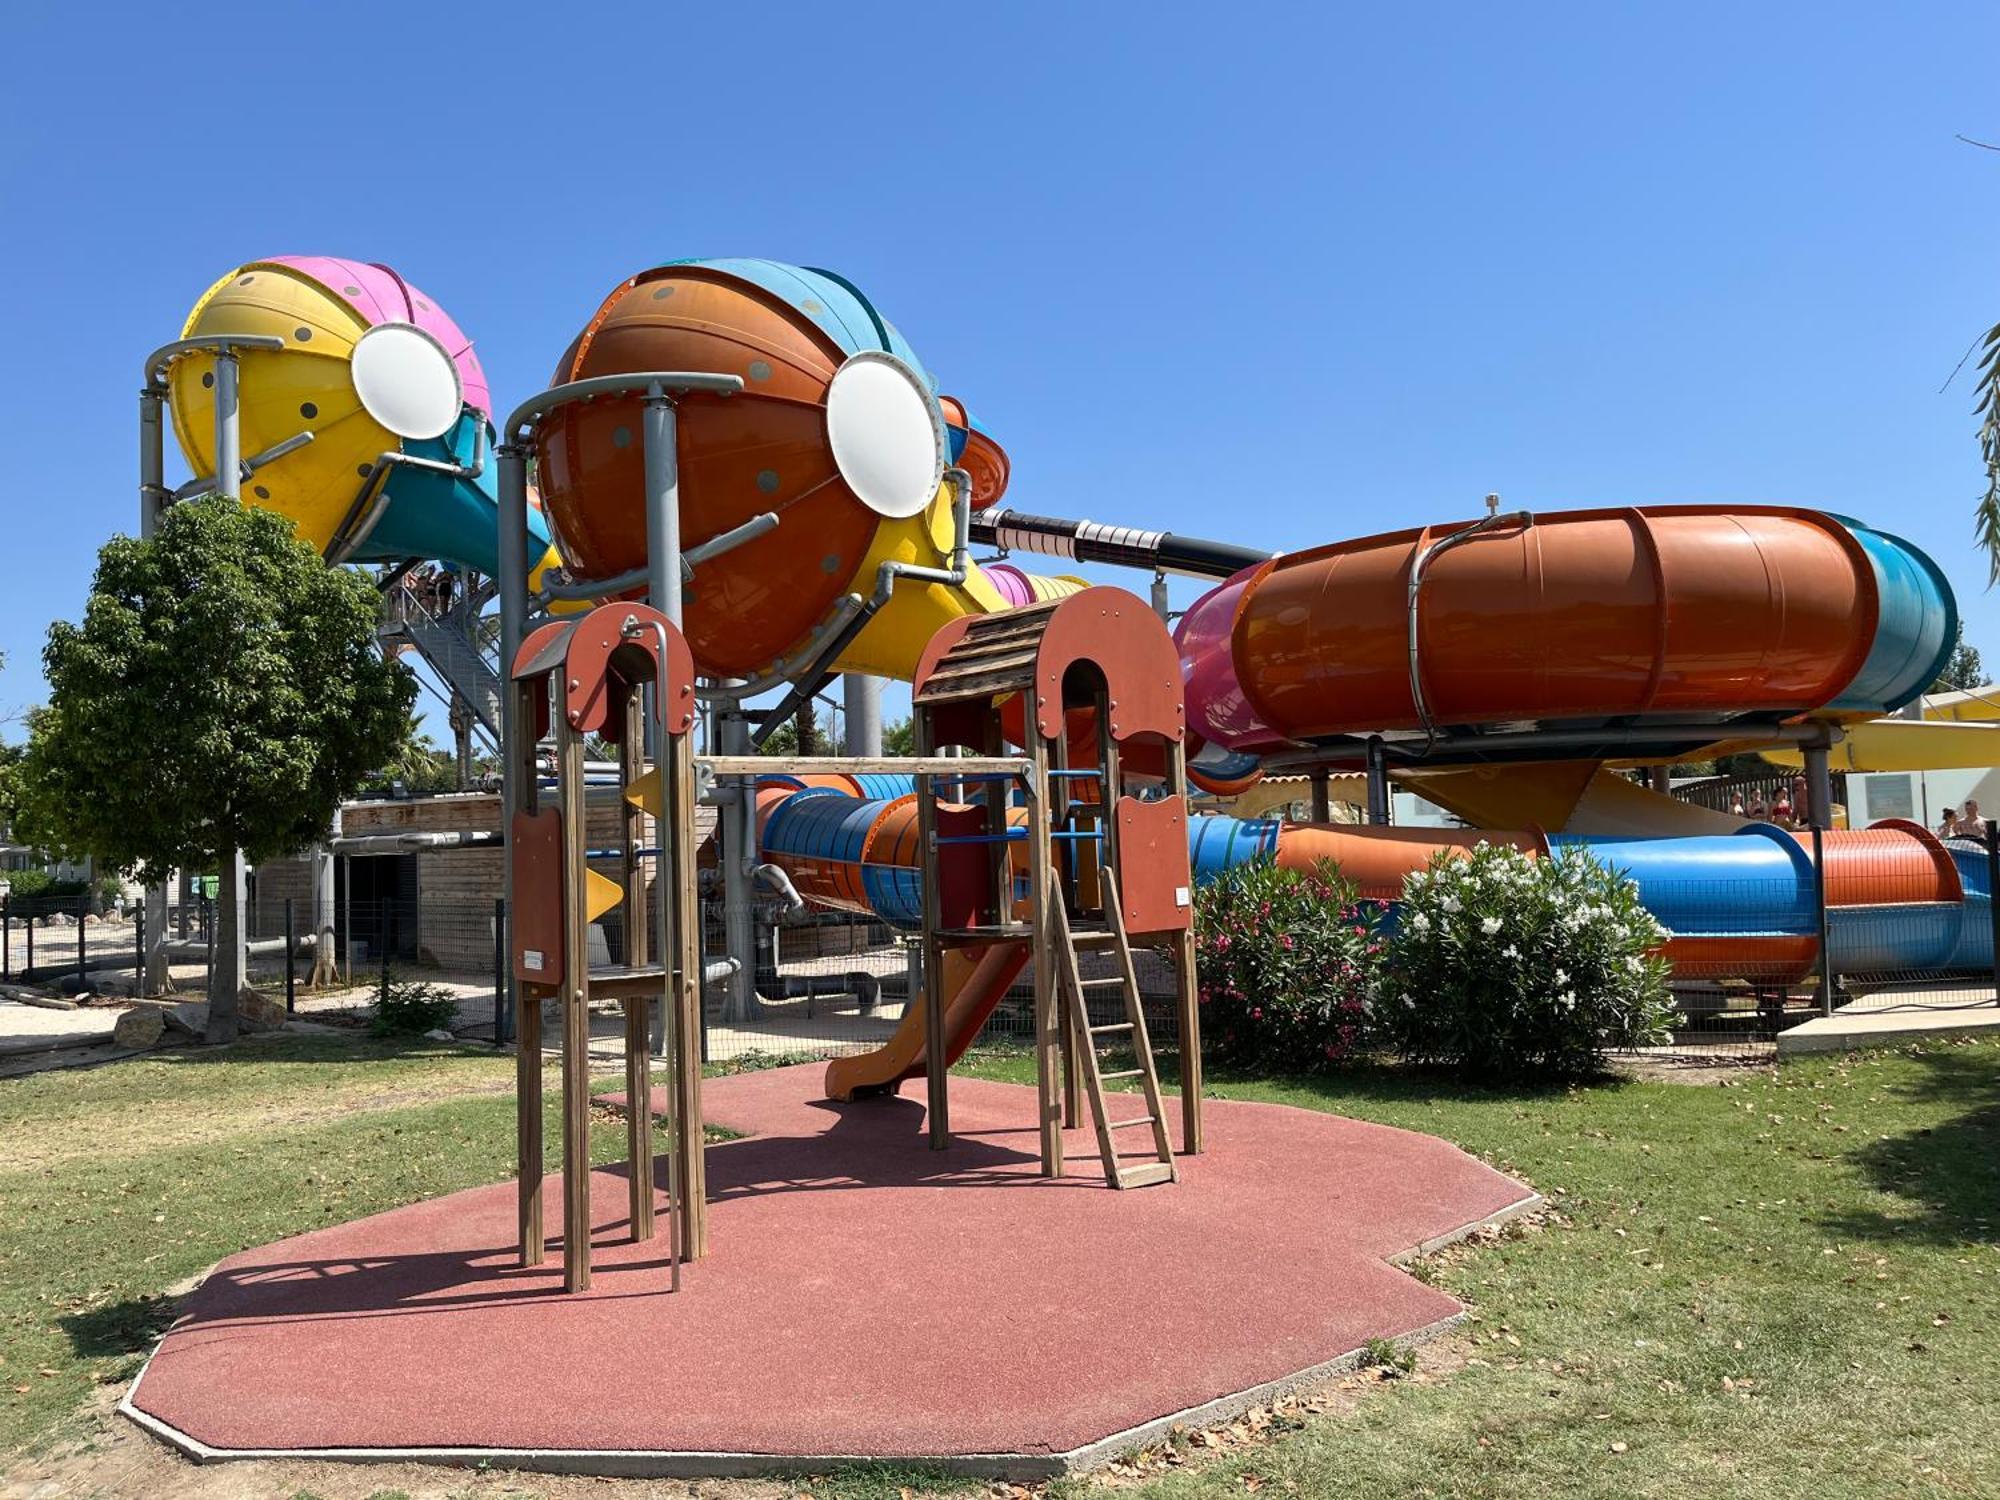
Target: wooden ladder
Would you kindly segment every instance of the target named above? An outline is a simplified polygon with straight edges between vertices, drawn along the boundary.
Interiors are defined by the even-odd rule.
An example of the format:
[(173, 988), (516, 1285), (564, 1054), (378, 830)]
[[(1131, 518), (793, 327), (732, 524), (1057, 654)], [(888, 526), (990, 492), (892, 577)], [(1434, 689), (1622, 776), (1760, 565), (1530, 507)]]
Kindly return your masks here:
[[(1120, 1190), (1177, 1180), (1178, 1174), (1167, 1127), (1156, 1067), (1114, 877), (1108, 867), (1100, 870), (1103, 908), (1110, 926), (1105, 933), (1073, 933), (1060, 891), (1052, 885), (1049, 895), (1052, 943), (1061, 984), (1067, 992), (1071, 1045), (1079, 1058), (1108, 1184)], [(1109, 1118), (1105, 1082), (1139, 1078), (1147, 1113), (1119, 1120)], [(1116, 984), (1121, 989), (1126, 1020), (1093, 1027), (1085, 997), (1090, 989)], [(1118, 1131), (1148, 1125), (1153, 1137), (1154, 1159), (1127, 1164), (1121, 1161), (1116, 1144)], [(1128, 1036), (1137, 1066), (1107, 1073), (1100, 1069), (1096, 1048), (1100, 1038)], [(1109, 950), (1116, 957), (1117, 973), (1104, 979), (1085, 980), (1081, 977), (1078, 948)]]

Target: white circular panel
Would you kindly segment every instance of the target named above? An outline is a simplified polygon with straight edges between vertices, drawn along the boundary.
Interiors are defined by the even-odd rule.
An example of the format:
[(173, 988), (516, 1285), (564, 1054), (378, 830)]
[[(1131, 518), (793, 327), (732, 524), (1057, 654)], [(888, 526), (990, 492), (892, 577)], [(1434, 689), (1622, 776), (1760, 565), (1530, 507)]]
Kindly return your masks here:
[(842, 479), (871, 510), (890, 519), (920, 514), (932, 500), (942, 477), (946, 447), (941, 416), (919, 377), (906, 363), (887, 353), (866, 350), (845, 361), (829, 384), (826, 407), (829, 442)]
[(456, 421), (461, 410), (462, 388), (456, 365), (442, 343), (426, 331), (408, 323), (385, 323), (367, 329), (356, 343), (351, 360), (351, 379), (364, 409), (380, 425), (403, 439), (429, 439), (443, 435)]

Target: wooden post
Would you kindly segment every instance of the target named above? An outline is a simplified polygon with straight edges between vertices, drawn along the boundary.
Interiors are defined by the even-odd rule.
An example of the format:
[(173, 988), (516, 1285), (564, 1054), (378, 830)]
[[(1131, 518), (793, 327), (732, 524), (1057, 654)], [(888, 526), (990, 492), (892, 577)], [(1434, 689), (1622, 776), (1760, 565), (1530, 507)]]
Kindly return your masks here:
[[(1070, 781), (1052, 773), (1069, 768), (1067, 734), (1050, 741), (1049, 774), (1046, 778), (1049, 836), (1049, 878), (1054, 900), (1068, 910), (1072, 896), (1081, 896), (1078, 875), (1080, 848), (1075, 840), (1054, 841), (1055, 831), (1072, 831)], [(1061, 1057), (1061, 1100), (1063, 1129), (1078, 1129), (1081, 1121), (1082, 1059), (1073, 1041), (1071, 1010), (1082, 1008), (1086, 1030), (1089, 1016), (1080, 993), (1074, 994), (1066, 984), (1057, 986), (1057, 1042)], [(1028, 732), (1036, 733), (1031, 723)]]
[[(1204, 1149), (1202, 1109), (1203, 1078), (1195, 936), (1192, 923), (1181, 931), (1172, 948), (1178, 1006), (1182, 1152), (1199, 1155)], [(1184, 743), (1177, 740), (1167, 746), (1166, 792), (1185, 809), (1187, 786)]]
[[(930, 1150), (946, 1150), (950, 1144), (948, 1076), (944, 1032), (943, 950), (938, 931), (941, 923), (939, 852), (937, 844), (935, 781), (929, 772), (919, 772), (915, 779), (918, 819), (919, 857), (922, 862), (923, 986), (926, 1062), (927, 1139)], [(936, 750), (930, 712), (920, 707), (915, 712), (914, 733), (916, 754), (925, 757), (935, 756)]]
[(558, 761), (558, 782), (564, 846), (563, 894), (565, 951), (562, 992), (563, 1014), (563, 1132), (564, 1264), (565, 1288), (572, 1293), (589, 1289), (591, 1278), (590, 1142), (588, 1045), (589, 933), (584, 895), (587, 848), (584, 742), (559, 707), (554, 714)]
[(1049, 748), (1035, 721), (1032, 702), (1026, 708), (1031, 773), (1027, 791), (1029, 855), (1039, 1131), (1043, 1174), (1055, 1178), (1063, 1173), (1062, 1054), (1053, 941), (1059, 927), (1049, 903), (1062, 899), (1051, 872)]
[(525, 982), (516, 985), (518, 1215), (521, 1264), (526, 1267), (542, 1265), (545, 1254), (545, 1232), (543, 1220), (543, 1161), (544, 1139), (542, 1084), (542, 987)]
[(681, 1257), (698, 1260), (708, 1252), (701, 1066), (702, 1007), (701, 938), (697, 905), (694, 823), (696, 796), (692, 747), (689, 736), (668, 734), (662, 731), (659, 744), (666, 763), (662, 786), (671, 787), (667, 821), (657, 832), (668, 886), (661, 898), (671, 903), (670, 950), (661, 956), (670, 971), (671, 996), (669, 1033), (673, 1092), (673, 1196), (679, 1219), (678, 1246)]

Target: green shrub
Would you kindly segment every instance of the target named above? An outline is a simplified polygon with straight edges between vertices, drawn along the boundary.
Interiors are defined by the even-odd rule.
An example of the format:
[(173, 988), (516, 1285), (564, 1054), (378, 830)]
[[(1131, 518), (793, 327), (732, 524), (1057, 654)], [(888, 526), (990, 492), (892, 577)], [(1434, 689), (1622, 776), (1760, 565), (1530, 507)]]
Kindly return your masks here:
[(1260, 863), (1238, 866), (1196, 893), (1197, 961), (1204, 1041), (1221, 1062), (1278, 1071), (1312, 1071), (1341, 1061), (1366, 1041), (1370, 994), (1381, 956), (1376, 909), (1357, 903), (1353, 889), (1329, 864), (1307, 873)]
[(1665, 960), (1650, 953), (1666, 935), (1639, 901), (1635, 885), (1576, 847), (1540, 860), (1508, 847), (1481, 843), (1466, 857), (1440, 856), (1407, 879), (1377, 1016), (1384, 1038), (1409, 1060), (1447, 1066), (1466, 1076), (1492, 1078), (1578, 1077), (1601, 1070), (1608, 1049), (1664, 1041), (1671, 1013)]
[(376, 1037), (419, 1036), (433, 1030), (450, 1029), (457, 1016), (456, 1000), (446, 988), (433, 983), (386, 979), (378, 989), (378, 997), (369, 1030)]

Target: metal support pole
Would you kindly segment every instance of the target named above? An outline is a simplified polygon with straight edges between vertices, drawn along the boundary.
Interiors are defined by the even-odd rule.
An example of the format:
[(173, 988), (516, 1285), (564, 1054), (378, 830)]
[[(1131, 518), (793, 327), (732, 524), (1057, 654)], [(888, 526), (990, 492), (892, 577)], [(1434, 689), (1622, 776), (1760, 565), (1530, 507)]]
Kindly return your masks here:
[(1830, 740), (1823, 738), (1817, 742), (1809, 742), (1802, 747), (1807, 787), (1807, 819), (1815, 830), (1832, 828), (1832, 797), (1829, 764)]
[(1993, 940), (1994, 967), (1996, 996), (2000, 996), (2000, 821), (1987, 818), (1985, 832), (1986, 860), (1989, 893), (1996, 893), (1988, 902)]
[(847, 673), (842, 678), (845, 718), (845, 750), (848, 755), (879, 756), (883, 755), (882, 701), (883, 679), (857, 673)]
[[(737, 799), (721, 808), (717, 826), (723, 881), (725, 953), (736, 961), (735, 969), (726, 979), (725, 1021), (741, 1024), (755, 1019), (759, 1008), (754, 988), (756, 962), (753, 885), (751, 871), (756, 861), (756, 820), (754, 780), (741, 778)], [(718, 716), (723, 754), (748, 755), (751, 750), (748, 721), (740, 712), (726, 712)]]
[[(140, 394), (139, 498), (141, 539), (150, 540), (155, 536), (168, 496), (164, 481), (163, 418), (166, 390), (150, 383)], [(137, 937), (137, 994), (158, 993), (166, 987), (167, 965), (164, 946), (167, 938), (167, 889), (163, 882), (145, 888)]]
[(644, 400), (643, 451), (648, 555), (648, 601), (678, 628), (683, 625), (682, 571), (677, 434), (677, 414), (674, 402), (657, 384), (650, 388)]
[(1316, 823), (1330, 822), (1329, 773), (1324, 769), (1317, 769), (1311, 775), (1311, 819)]
[[(146, 994), (146, 977), (148, 946), (147, 940), (149, 928), (147, 904), (143, 899), (136, 913), (135, 940), (135, 995)], [(0, 963), (0, 972), (4, 972), (4, 963)], [(151, 891), (145, 894), (150, 897)]]
[(288, 1013), (296, 1013), (296, 931), (294, 898), (286, 897), (283, 904), (284, 915), (285, 963), (285, 991), (286, 1009)]
[(1153, 609), (1164, 624), (1170, 619), (1170, 603), (1167, 576), (1164, 571), (1156, 571), (1152, 579), (1150, 601)]
[(34, 917), (31, 911), (25, 919), (26, 935), (26, 972), (32, 974), (34, 967)]
[(217, 350), (214, 359), (214, 393), (216, 466), (215, 472), (216, 492), (231, 499), (240, 499), (241, 465), (239, 407), (238, 397), (239, 371), (238, 357), (231, 350)]
[(83, 993), (87, 987), (86, 918), (88, 914), (89, 895), (78, 897), (77, 906), (77, 974), (79, 993)]
[(1371, 825), (1384, 826), (1390, 823), (1390, 792), (1383, 741), (1378, 735), (1368, 739), (1366, 750), (1367, 800), (1367, 820)]
[(496, 898), (494, 904), (493, 922), (494, 934), (494, 1045), (504, 1047), (510, 1039), (508, 995), (508, 945), (505, 926), (506, 909), (504, 899)]
[(1830, 945), (1826, 892), (1827, 887), (1824, 861), (1823, 830), (1816, 822), (1811, 829), (1814, 873), (1814, 896), (1820, 954), (1818, 991), (1817, 996), (1822, 1015), (1830, 1016), (1834, 1010), (1833, 956)]
[(11, 897), (0, 905), (0, 979), (11, 979)]

